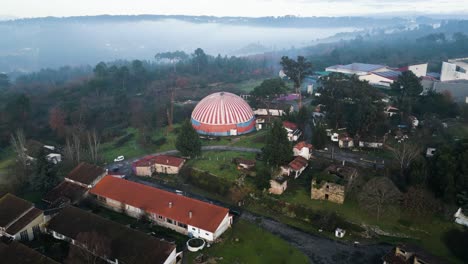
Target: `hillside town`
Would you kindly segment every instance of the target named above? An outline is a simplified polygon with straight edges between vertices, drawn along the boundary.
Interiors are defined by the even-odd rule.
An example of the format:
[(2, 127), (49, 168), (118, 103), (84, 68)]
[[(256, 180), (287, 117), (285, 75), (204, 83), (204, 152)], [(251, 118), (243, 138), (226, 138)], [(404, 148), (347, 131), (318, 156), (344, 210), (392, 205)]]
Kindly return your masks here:
[[(246, 213), (262, 218), (262, 213), (251, 208), (265, 204), (275, 204), (273, 212), (292, 218), (304, 218), (320, 236), (346, 241), (361, 251), (380, 234), (401, 242), (380, 247), (382, 263), (447, 263), (443, 259), (420, 244), (406, 243), (408, 235), (385, 231), (364, 223), (359, 224), (334, 213), (326, 224), (317, 213), (334, 204), (333, 208), (345, 207), (348, 199), (357, 200), (359, 205), (377, 220), (392, 216), (388, 211), (398, 203), (419, 203), (418, 199), (435, 199), (424, 192), (413, 198), (411, 192), (421, 192), (413, 186), (404, 193), (385, 175), (393, 162), (400, 162), (401, 176), (412, 170), (411, 164), (418, 154), (427, 159), (435, 159), (443, 150), (435, 142), (415, 139), (423, 136), (431, 120), (425, 116), (419, 116), (395, 95), (386, 92), (396, 85), (410, 97), (412, 89), (419, 89), (414, 96), (468, 89), (462, 87), (468, 79), (459, 68), (463, 59), (443, 61), (442, 74), (427, 73), (427, 64), (412, 65), (396, 69), (385, 66), (360, 63), (330, 66), (321, 72), (312, 72), (304, 78), (291, 94), (287, 95), (287, 84), (294, 69), (284, 65), (275, 84), (281, 87), (270, 87), (269, 96), (256, 95), (257, 86), (250, 95), (219, 92), (208, 95), (197, 103), (191, 114), (191, 119), (180, 126), (175, 146), (176, 150), (129, 158), (130, 153), (122, 152), (109, 163), (102, 165), (82, 161), (66, 174), (63, 180), (43, 194), (39, 203), (35, 204), (9, 193), (0, 198), (1, 226), (1, 258), (11, 263), (56, 263), (49, 245), (40, 253), (34, 250), (40, 243), (66, 245), (69, 251), (67, 260), (79, 263), (89, 260), (111, 263), (185, 263), (189, 256), (196, 256), (195, 263), (216, 263), (220, 260), (206, 252), (206, 248), (213, 247), (227, 239), (225, 235)], [(354, 124), (346, 128), (346, 122), (331, 126), (327, 119), (337, 115), (329, 100), (342, 100), (346, 104), (363, 104), (359, 89), (373, 94), (369, 103), (375, 105), (376, 109), (358, 111), (376, 111), (374, 118), (390, 120), (385, 131), (377, 132), (377, 128), (369, 129), (369, 124)], [(47, 166), (56, 166), (64, 161), (63, 152), (52, 146), (42, 144)], [(466, 207), (453, 208), (445, 225), (456, 225), (468, 227)], [(343, 94), (341, 99), (330, 93), (335, 89), (348, 89), (335, 86), (337, 81), (350, 83), (354, 98)], [(227, 192), (211, 180), (224, 174), (233, 174), (232, 185)], [(121, 223), (109, 219), (109, 215), (121, 215), (137, 221), (139, 225)], [(304, 195), (299, 202), (290, 193), (299, 188)], [(220, 167), (214, 171), (198, 167), (200, 163)], [(255, 110), (242, 97), (252, 101), (261, 101)], [(460, 94), (453, 98), (464, 103), (468, 102), (468, 94), (462, 99)], [(418, 204), (421, 213), (425, 213), (428, 205)], [(144, 231), (154, 226), (165, 232)], [(315, 203), (311, 212), (304, 203)], [(26, 161), (38, 159), (26, 153)], [(447, 130), (449, 125), (443, 122), (441, 130)], [(24, 262), (24, 256), (30, 256), (30, 262)], [(313, 127), (312, 136), (308, 130), (311, 123)], [(236, 237), (235, 228), (229, 234)], [(444, 131), (432, 130), (433, 135)], [(260, 137), (262, 141), (248, 141)], [(183, 184), (195, 187), (181, 188)], [(175, 242), (173, 233), (179, 234)], [(302, 106), (296, 104), (302, 98)], [(282, 222), (283, 216), (275, 221)], [(219, 199), (220, 194), (228, 196)]]
[[(257, 1), (232, 3), (228, 0), (202, 5), (201, 1), (173, 3), (119, 1), (108, 7), (101, 3), (44, 0), (41, 4), (27, 0), (17, 18), (5, 19), (0, 11), (0, 92), (0, 264), (151, 264), (248, 264), (252, 263), (331, 264), (423, 264), (468, 263), (468, 23), (465, 6), (437, 0), (390, 3), (374, 1)], [(3, 7), (11, 12), (12, 1)]]

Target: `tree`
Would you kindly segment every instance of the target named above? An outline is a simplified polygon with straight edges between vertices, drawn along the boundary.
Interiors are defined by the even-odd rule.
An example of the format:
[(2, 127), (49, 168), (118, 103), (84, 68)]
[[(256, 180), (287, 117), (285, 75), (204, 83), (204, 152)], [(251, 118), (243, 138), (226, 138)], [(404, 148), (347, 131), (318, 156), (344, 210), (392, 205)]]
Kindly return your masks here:
[(375, 177), (368, 181), (364, 186), (358, 198), (359, 205), (363, 208), (374, 213), (379, 220), (384, 209), (391, 205), (395, 205), (400, 198), (401, 194), (397, 187), (393, 183), (389, 178), (385, 177)]
[(96, 130), (91, 131), (93, 132), (87, 132), (88, 146), (88, 151), (90, 156), (90, 160), (94, 163), (97, 164), (99, 158), (100, 140), (96, 132)]
[(174, 52), (167, 52), (159, 53), (155, 55), (155, 59), (160, 62), (167, 60), (173, 65), (173, 69), (174, 73), (178, 71), (177, 70), (176, 66), (180, 61), (184, 61), (188, 59), (190, 57), (185, 52), (181, 51), (176, 51)]
[(420, 156), (421, 150), (420, 146), (414, 143), (410, 143), (406, 141), (402, 141), (404, 142), (397, 143), (389, 149), (398, 165), (400, 173), (400, 180), (405, 181), (401, 184), (406, 184), (407, 180), (405, 177), (405, 173), (410, 167), (413, 161), (414, 161)]
[(54, 130), (61, 138), (64, 135), (65, 131), (65, 123), (66, 115), (64, 111), (59, 107), (53, 107), (49, 112), (49, 125), (53, 131)]
[(35, 165), (34, 172), (31, 182), (32, 189), (36, 191), (45, 191), (50, 189), (55, 186), (58, 180), (56, 172), (52, 163), (49, 162), (46, 157), (46, 153), (44, 148), (41, 148), (40, 152), (35, 161)]
[(312, 145), (313, 145), (315, 149), (322, 149), (326, 146), (327, 140), (327, 135), (324, 124), (323, 124), (319, 122), (314, 127), (312, 133)]
[(270, 166), (277, 167), (291, 161), (292, 157), (293, 157), (291, 144), (288, 140), (286, 131), (280, 121), (276, 120), (268, 133), (266, 137), (266, 143), (263, 149), (263, 155), (265, 159), (270, 165)]
[(300, 91), (301, 87), (302, 81), (306, 75), (310, 73), (312, 64), (306, 60), (304, 56), (298, 56), (296, 61), (291, 59), (287, 56), (283, 56), (280, 63), (283, 68), (284, 73), (293, 81), (296, 93), (299, 94), (299, 108), (302, 108), (301, 93)]
[(0, 74), (0, 89), (2, 89), (9, 88), (11, 84), (9, 78), (7, 74), (1, 73)]
[(414, 102), (414, 98), (422, 93), (423, 89), (419, 78), (411, 71), (406, 71), (401, 74), (395, 82), (391, 84), (391, 88), (395, 90), (399, 91), (398, 103), (398, 107), (404, 110), (408, 113), (412, 113), (412, 106)]
[(189, 120), (185, 120), (182, 125), (176, 139), (176, 148), (183, 156), (194, 157), (201, 153), (201, 142), (198, 134), (191, 124)]
[(416, 186), (414, 187), (410, 187), (407, 192), (403, 196), (403, 200), (402, 205), (405, 210), (410, 214), (421, 217), (433, 215), (439, 210), (441, 206), (439, 202), (434, 198), (433, 194), (426, 189), (422, 186)]
[[(283, 80), (279, 78), (274, 78), (270, 79), (263, 80), (260, 85), (255, 87), (253, 91), (251, 91), (252, 98), (255, 105), (259, 103), (268, 110), (269, 108), (270, 110), (271, 101), (278, 95), (284, 94), (287, 90), (287, 88)], [(270, 116), (269, 110), (266, 115)]]
[(208, 64), (208, 57), (203, 50), (204, 49), (198, 48), (194, 51), (193, 57), (193, 61), (197, 68), (197, 73), (200, 73), (200, 69), (204, 67)]

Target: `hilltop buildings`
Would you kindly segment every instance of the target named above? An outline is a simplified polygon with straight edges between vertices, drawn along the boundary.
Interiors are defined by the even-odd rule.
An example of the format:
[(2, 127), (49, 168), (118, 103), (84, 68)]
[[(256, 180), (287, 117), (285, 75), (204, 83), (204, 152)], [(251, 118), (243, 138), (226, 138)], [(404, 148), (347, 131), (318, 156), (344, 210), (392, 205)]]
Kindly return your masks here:
[(232, 136), (245, 134), (254, 131), (256, 124), (254, 114), (247, 102), (246, 102), (240, 97), (234, 94), (226, 92), (219, 92), (207, 96), (198, 103), (192, 113), (191, 120), (193, 127), (199, 134), (213, 136)]
[(427, 75), (427, 63), (422, 64), (410, 65), (406, 67), (398, 68), (391, 68), (387, 66), (381, 65), (361, 63), (354, 63), (346, 65), (337, 65), (331, 66), (325, 69), (328, 72), (335, 72), (352, 75), (357, 75), (360, 80), (367, 81), (372, 85), (378, 87), (389, 88), (392, 83), (397, 80), (400, 74), (405, 71), (411, 71), (418, 77), (423, 77)]

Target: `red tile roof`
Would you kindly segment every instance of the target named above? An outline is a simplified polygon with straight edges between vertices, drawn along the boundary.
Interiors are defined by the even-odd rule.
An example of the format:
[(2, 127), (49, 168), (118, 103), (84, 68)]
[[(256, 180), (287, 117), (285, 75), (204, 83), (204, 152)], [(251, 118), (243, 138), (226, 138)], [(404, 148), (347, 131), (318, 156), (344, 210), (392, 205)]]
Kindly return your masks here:
[(82, 162), (77, 166), (65, 177), (76, 182), (82, 183), (83, 184), (88, 185), (92, 184), (95, 180), (105, 173), (106, 173), (106, 170), (98, 166), (83, 162)]
[(308, 161), (304, 158), (300, 156), (297, 156), (294, 160), (289, 163), (289, 167), (294, 170), (297, 171), (303, 168), (307, 167), (308, 163)]
[(298, 129), (298, 128), (297, 124), (296, 124), (292, 122), (287, 121), (283, 121), (283, 125), (284, 127), (289, 129), (294, 130)]
[(300, 150), (305, 147), (309, 149), (310, 150), (314, 147), (310, 144), (305, 142), (306, 141), (302, 141), (298, 143), (293, 147), (296, 149)]
[[(229, 211), (228, 209), (201, 201), (172, 193), (145, 185), (110, 176), (106, 176), (93, 188), (89, 191), (93, 194), (104, 197), (123, 202), (126, 204), (172, 219), (185, 224), (194, 226), (210, 232), (215, 232)], [(189, 212), (192, 212), (192, 218), (189, 217)], [(172, 203), (172, 207), (169, 209), (169, 203)]]
[(133, 163), (134, 168), (135, 167), (140, 167), (151, 166), (155, 164), (170, 165), (168, 166), (178, 167), (182, 165), (185, 161), (185, 159), (179, 158), (174, 156), (164, 155), (159, 155), (157, 156), (146, 156), (139, 160)]
[(178, 167), (182, 165), (185, 161), (185, 159), (180, 158), (172, 156), (166, 155), (157, 155), (159, 156), (155, 156), (155, 163), (157, 164), (170, 165), (168, 166)]

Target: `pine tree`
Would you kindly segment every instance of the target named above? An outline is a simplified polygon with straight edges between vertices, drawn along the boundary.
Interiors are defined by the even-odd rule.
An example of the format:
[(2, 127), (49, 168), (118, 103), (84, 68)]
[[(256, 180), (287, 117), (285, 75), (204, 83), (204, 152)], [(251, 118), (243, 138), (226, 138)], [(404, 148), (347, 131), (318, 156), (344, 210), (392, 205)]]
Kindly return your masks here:
[(263, 154), (266, 161), (273, 167), (277, 167), (291, 161), (293, 156), (291, 144), (288, 140), (286, 131), (283, 127), (281, 121), (274, 121), (273, 125), (266, 138), (266, 144), (263, 150)]
[(192, 126), (189, 120), (185, 120), (182, 124), (180, 132), (176, 140), (176, 148), (183, 156), (194, 157), (201, 153), (201, 142), (199, 136), (195, 130)]

